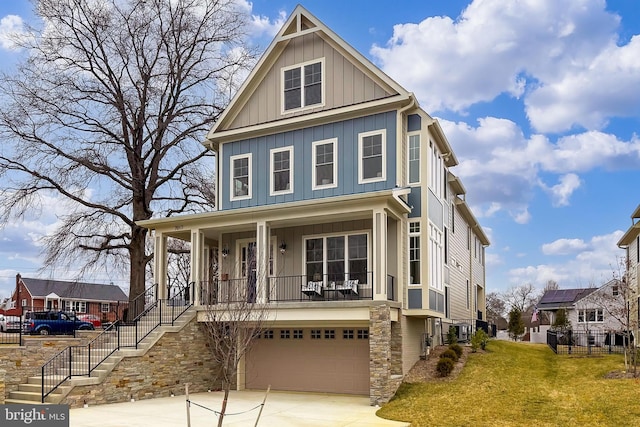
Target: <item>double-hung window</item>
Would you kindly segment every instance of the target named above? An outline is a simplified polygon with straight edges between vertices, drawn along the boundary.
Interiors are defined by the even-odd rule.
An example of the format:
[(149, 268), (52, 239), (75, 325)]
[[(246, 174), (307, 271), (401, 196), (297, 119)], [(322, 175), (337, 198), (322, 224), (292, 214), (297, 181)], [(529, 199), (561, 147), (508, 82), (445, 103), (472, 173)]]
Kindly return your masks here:
[(231, 200), (235, 200), (250, 199), (252, 194), (251, 187), (251, 154), (243, 154), (230, 157), (231, 183), (231, 187), (230, 192), (231, 196)]
[(604, 313), (603, 309), (579, 309), (578, 312), (578, 323), (590, 323), (597, 322), (599, 323), (604, 321)]
[(312, 178), (313, 182), (312, 189), (332, 188), (337, 186), (337, 164), (336, 159), (337, 143), (337, 139), (332, 139), (328, 140), (316, 141), (312, 143), (313, 153)]
[(271, 170), (270, 191), (271, 195), (288, 194), (293, 192), (293, 147), (287, 147), (283, 148), (273, 149), (270, 152), (270, 164)]
[(359, 183), (382, 181), (386, 179), (385, 157), (386, 135), (386, 130), (383, 129), (359, 134)]
[(408, 158), (408, 180), (409, 184), (415, 184), (420, 182), (420, 134), (409, 135)]
[(290, 67), (283, 69), (282, 79), (283, 93), (283, 112), (287, 112), (300, 109), (322, 105), (324, 101), (323, 83), (324, 79), (324, 59), (320, 59)]

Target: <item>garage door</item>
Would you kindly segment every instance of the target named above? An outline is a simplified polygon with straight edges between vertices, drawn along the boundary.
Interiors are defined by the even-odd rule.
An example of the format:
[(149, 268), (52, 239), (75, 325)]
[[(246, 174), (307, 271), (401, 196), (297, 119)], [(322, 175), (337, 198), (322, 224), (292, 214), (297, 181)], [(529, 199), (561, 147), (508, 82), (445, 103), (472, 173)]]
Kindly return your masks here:
[(369, 395), (369, 350), (368, 329), (356, 328), (336, 329), (275, 329), (266, 331), (255, 343), (246, 359), (246, 389), (266, 389), (269, 384), (275, 390), (322, 392)]

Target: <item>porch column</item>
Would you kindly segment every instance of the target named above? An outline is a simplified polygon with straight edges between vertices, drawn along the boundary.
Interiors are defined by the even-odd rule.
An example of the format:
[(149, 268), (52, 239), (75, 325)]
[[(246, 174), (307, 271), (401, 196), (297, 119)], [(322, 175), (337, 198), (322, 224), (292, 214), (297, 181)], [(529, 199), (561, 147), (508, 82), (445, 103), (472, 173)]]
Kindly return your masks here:
[(256, 273), (257, 297), (256, 302), (260, 303), (264, 303), (268, 302), (268, 286), (270, 247), (270, 226), (264, 221), (258, 221), (256, 228), (256, 253), (257, 257), (256, 262)]
[(387, 213), (384, 209), (377, 209), (373, 211), (373, 257), (372, 261), (374, 289), (373, 290), (373, 300), (387, 300)]
[[(190, 278), (190, 282), (198, 289), (203, 279), (204, 263), (203, 264), (204, 242), (204, 234), (199, 230), (191, 230), (191, 248), (190, 257), (191, 263)], [(200, 305), (199, 296), (199, 292), (195, 292), (194, 305)]]
[(153, 274), (154, 280), (158, 287), (158, 299), (168, 299), (167, 290), (167, 238), (163, 234), (156, 231), (154, 238), (154, 261)]

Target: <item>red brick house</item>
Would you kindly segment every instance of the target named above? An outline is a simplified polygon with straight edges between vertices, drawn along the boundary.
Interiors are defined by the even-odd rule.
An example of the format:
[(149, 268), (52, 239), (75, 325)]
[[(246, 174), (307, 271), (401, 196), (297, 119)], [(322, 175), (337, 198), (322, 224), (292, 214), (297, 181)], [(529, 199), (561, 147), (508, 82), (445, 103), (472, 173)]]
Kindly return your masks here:
[(16, 278), (16, 286), (4, 312), (9, 315), (21, 315), (23, 310), (57, 310), (74, 311), (78, 313), (88, 313), (97, 315), (104, 322), (110, 322), (123, 318), (123, 311), (128, 305), (128, 297), (120, 287), (112, 284), (106, 285), (81, 282), (74, 282), (45, 279), (26, 278), (18, 274)]

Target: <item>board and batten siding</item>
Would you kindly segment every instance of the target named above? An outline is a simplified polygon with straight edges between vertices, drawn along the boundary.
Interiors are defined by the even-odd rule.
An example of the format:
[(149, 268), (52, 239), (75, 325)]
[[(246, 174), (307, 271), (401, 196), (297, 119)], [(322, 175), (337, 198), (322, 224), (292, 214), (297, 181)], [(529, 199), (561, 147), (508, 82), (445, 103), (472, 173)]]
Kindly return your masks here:
[[(388, 92), (327, 42), (317, 32), (292, 39), (254, 90), (249, 98), (228, 127), (228, 129), (235, 129), (270, 122), (288, 117), (347, 106), (384, 98), (396, 94)], [(325, 68), (323, 86), (325, 102), (323, 106), (290, 113), (282, 114), (282, 68), (315, 60), (323, 59)]]
[[(453, 227), (449, 227), (449, 260), (450, 278), (449, 282), (450, 318), (463, 319), (468, 317), (472, 306), (472, 301), (470, 301), (470, 305), (467, 309), (467, 281), (470, 277), (470, 252), (467, 248), (467, 240), (468, 226), (458, 210), (454, 208), (453, 213), (455, 224), (455, 232), (452, 232)], [(450, 193), (450, 200), (454, 201), (454, 196)]]
[[(396, 181), (396, 110), (369, 116), (259, 137), (224, 144), (221, 151), (221, 176), (220, 189), (222, 194), (221, 209), (228, 209), (250, 207), (360, 193), (394, 188)], [(386, 179), (382, 181), (358, 184), (358, 134), (376, 130), (386, 130), (386, 158), (383, 167), (386, 167)], [(312, 191), (313, 142), (331, 139), (337, 139), (337, 187)], [(270, 196), (270, 149), (293, 146), (293, 192), (289, 194)], [(249, 153), (253, 156), (250, 175), (253, 196), (249, 199), (230, 201), (230, 157)]]

